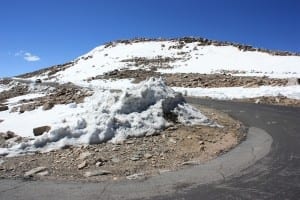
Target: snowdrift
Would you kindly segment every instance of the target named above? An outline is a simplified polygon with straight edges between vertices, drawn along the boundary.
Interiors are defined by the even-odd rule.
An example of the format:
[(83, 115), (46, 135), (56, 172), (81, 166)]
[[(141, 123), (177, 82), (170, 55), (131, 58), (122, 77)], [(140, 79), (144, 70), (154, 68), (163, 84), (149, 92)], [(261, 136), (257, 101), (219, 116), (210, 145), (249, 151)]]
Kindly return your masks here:
[(94, 95), (86, 99), (84, 103), (76, 105), (72, 104), (73, 112), (63, 119), (59, 119), (56, 123), (50, 124), (51, 128), (49, 132), (37, 137), (31, 141), (12, 146), (11, 148), (0, 150), (0, 154), (7, 154), (22, 153), (40, 150), (47, 151), (64, 147), (68, 145), (95, 144), (109, 141), (113, 143), (118, 143), (130, 137), (140, 137), (157, 133), (175, 123), (181, 123), (187, 125), (193, 125), (198, 124), (212, 126), (218, 126), (217, 124), (206, 117), (202, 113), (185, 102), (181, 94), (177, 93), (171, 88), (166, 86), (163, 80), (152, 78), (120, 93), (101, 90), (95, 91)]

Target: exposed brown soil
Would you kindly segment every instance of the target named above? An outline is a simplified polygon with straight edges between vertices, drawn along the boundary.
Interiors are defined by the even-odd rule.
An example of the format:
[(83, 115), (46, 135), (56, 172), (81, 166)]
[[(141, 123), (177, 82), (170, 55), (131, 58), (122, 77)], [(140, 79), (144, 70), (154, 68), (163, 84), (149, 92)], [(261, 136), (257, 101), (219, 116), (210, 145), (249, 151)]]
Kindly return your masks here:
[[(71, 147), (46, 153), (36, 153), (36, 154), (10, 158), (2, 157), (5, 163), (0, 164), (0, 177), (5, 178), (23, 178), (26, 172), (37, 167), (45, 167), (43, 172), (35, 174), (26, 178), (41, 179), (70, 180), (93, 181), (101, 181), (110, 179), (117, 180), (125, 178), (143, 178), (161, 173), (170, 170), (176, 170), (189, 165), (210, 160), (226, 152), (234, 147), (246, 136), (243, 127), (238, 121), (234, 120), (227, 115), (211, 109), (201, 107), (201, 111), (209, 117), (225, 127), (221, 128), (200, 126), (187, 127), (180, 125), (176, 125), (163, 131), (158, 135), (139, 138), (132, 138), (127, 140), (122, 144), (116, 144), (106, 143), (95, 145), (89, 145), (78, 147)], [(96, 170), (106, 170), (105, 175), (86, 177), (86, 172), (93, 172)]]

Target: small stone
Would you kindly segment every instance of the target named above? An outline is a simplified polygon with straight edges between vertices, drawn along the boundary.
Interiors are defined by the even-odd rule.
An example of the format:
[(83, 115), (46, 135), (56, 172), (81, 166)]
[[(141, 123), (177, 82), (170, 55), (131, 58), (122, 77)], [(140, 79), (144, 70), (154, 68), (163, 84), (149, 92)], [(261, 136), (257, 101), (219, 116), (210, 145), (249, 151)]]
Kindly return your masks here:
[(192, 139), (192, 136), (187, 136), (187, 139)]
[(39, 167), (32, 169), (31, 170), (26, 172), (24, 176), (26, 177), (33, 176), (33, 175), (46, 170), (47, 168), (42, 166), (40, 167)]
[(135, 161), (141, 160), (139, 159), (141, 158), (137, 155), (136, 155), (132, 157), (131, 156), (130, 160)]
[(177, 142), (174, 138), (170, 138), (169, 141), (171, 143), (176, 144)]
[(88, 152), (84, 152), (79, 155), (78, 160), (83, 160), (87, 159), (90, 155), (93, 155), (91, 153), (87, 151)]
[(34, 128), (33, 130), (34, 136), (39, 136), (46, 132), (49, 132), (51, 128), (50, 126), (42, 126), (40, 127)]
[(148, 153), (147, 153), (143, 155), (145, 156), (144, 157), (147, 159), (149, 159), (153, 157), (154, 156)]
[(139, 179), (143, 178), (145, 174), (143, 173), (136, 173), (138, 174), (134, 174), (127, 176), (126, 175), (126, 179), (131, 180)]
[(198, 143), (198, 144), (203, 145), (204, 143), (204, 141), (200, 140)]
[(195, 161), (186, 161), (188, 162), (183, 162), (182, 165), (197, 165), (199, 163)]
[(113, 158), (110, 160), (114, 163), (119, 163), (120, 161), (120, 159), (118, 158)]
[(112, 151), (119, 151), (119, 148), (118, 147), (114, 147), (113, 149), (112, 147)]
[(128, 140), (124, 143), (129, 144), (133, 144), (135, 142), (132, 140)]
[(49, 175), (49, 171), (44, 171), (36, 174), (39, 176), (45, 176)]
[(99, 169), (99, 170), (88, 171), (84, 173), (84, 176), (87, 177), (97, 176), (106, 175), (112, 174), (110, 171), (102, 170)]
[(86, 167), (87, 166), (87, 162), (85, 161), (81, 163), (77, 166), (79, 170), (80, 170)]
[(102, 162), (98, 162), (100, 161), (96, 162), (95, 166), (96, 164), (96, 168), (97, 167), (103, 166), (104, 163)]
[(42, 109), (45, 110), (49, 110), (53, 108), (54, 106), (54, 104), (50, 102), (47, 102), (43, 105)]

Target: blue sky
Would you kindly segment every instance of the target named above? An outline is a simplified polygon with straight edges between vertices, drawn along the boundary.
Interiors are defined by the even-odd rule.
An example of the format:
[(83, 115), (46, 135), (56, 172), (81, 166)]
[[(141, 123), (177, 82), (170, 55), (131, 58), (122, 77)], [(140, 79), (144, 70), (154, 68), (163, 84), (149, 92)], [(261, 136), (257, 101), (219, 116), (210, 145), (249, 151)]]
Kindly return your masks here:
[(99, 45), (112, 40), (139, 37), (166, 37), (196, 36), (212, 39), (230, 41), (254, 45), (254, 46), (272, 49), (300, 52), (300, 0), (294, 0), (1, 0), (0, 7), (0, 77), (11, 76), (56, 64), (60, 64), (71, 60)]

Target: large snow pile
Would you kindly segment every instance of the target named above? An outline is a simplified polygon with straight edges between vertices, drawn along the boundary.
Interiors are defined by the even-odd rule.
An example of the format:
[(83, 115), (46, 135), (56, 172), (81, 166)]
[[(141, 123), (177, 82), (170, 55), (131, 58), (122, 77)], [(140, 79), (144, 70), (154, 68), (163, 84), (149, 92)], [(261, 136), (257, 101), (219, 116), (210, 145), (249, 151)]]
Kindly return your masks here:
[(5, 154), (19, 153), (38, 150), (47, 151), (53, 149), (61, 148), (67, 145), (92, 144), (109, 141), (115, 143), (120, 142), (130, 137), (139, 137), (147, 135), (151, 135), (164, 129), (176, 121), (188, 125), (199, 124), (213, 126), (217, 126), (214, 122), (210, 120), (200, 112), (185, 102), (183, 97), (170, 88), (166, 86), (163, 80), (152, 78), (133, 87), (120, 94), (102, 90), (95, 91), (94, 95), (86, 99), (85, 103), (77, 105), (73, 103), (73, 111), (68, 115), (52, 124), (49, 132), (29, 142), (19, 144), (7, 149), (0, 150), (0, 153)]

